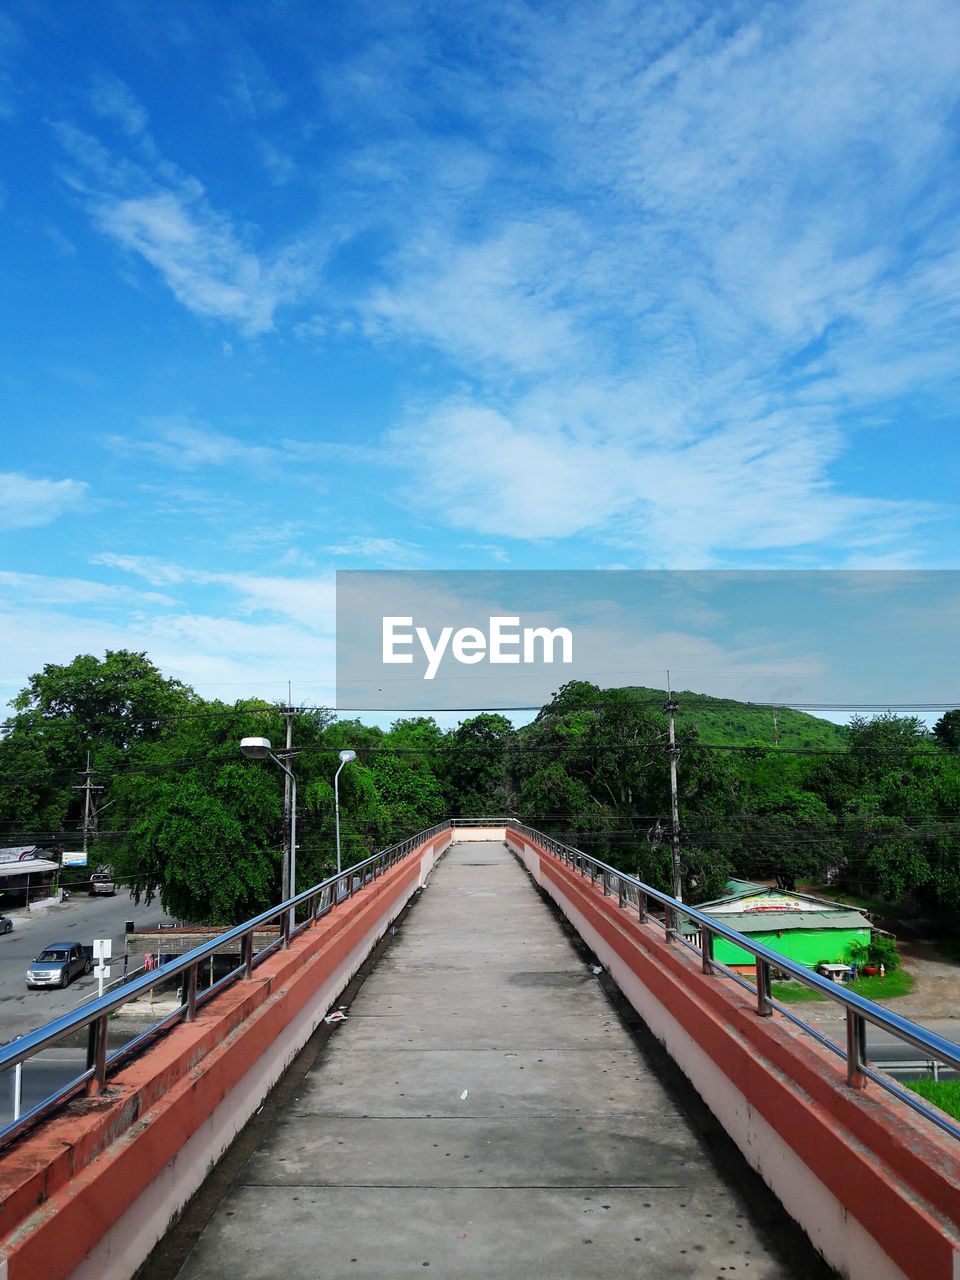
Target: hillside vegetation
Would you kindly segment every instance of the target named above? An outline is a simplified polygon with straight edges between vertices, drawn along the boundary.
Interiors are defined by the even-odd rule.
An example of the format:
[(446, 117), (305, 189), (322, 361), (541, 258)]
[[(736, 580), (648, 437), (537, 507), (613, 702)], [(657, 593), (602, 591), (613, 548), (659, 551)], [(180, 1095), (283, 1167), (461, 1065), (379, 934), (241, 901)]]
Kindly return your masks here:
[[(46, 666), (17, 697), (0, 746), (0, 822), (8, 843), (75, 849), (85, 812), (76, 780), (88, 757), (99, 815), (92, 856), (139, 897), (158, 895), (171, 915), (224, 923), (246, 918), (278, 898), (284, 834), (283, 790), (276, 770), (242, 758), (238, 742), (247, 735), (283, 742), (286, 728), (281, 707), (255, 699), (209, 701), (159, 671), (146, 655), (121, 651)], [(701, 902), (719, 893), (732, 873), (793, 888), (798, 880), (856, 883), (862, 893), (955, 921), (960, 903), (960, 711), (950, 710), (933, 729), (911, 716), (854, 717), (845, 729), (801, 712), (778, 709), (779, 746), (770, 708), (683, 691), (676, 725), (679, 870), (685, 899)], [(335, 864), (336, 811), (334, 785), (342, 749), (357, 753), (339, 779), (341, 853), (345, 865), (450, 816), (514, 815), (664, 890), (673, 884), (670, 756), (664, 691), (638, 687), (607, 689), (577, 680), (563, 685), (530, 723), (518, 727), (500, 713), (480, 713), (447, 730), (426, 716), (397, 720), (387, 729), (340, 719), (327, 708), (302, 708), (291, 717), (298, 791), (298, 883), (318, 883)]]
[[(678, 725), (697, 729), (702, 744), (735, 745), (761, 744), (786, 748), (844, 750), (849, 744), (849, 728), (803, 712), (781, 707), (776, 709), (776, 719), (772, 707), (711, 696), (686, 690), (673, 692), (680, 705), (677, 720)], [(628, 692), (660, 708), (666, 700), (666, 691), (640, 686), (629, 686)]]

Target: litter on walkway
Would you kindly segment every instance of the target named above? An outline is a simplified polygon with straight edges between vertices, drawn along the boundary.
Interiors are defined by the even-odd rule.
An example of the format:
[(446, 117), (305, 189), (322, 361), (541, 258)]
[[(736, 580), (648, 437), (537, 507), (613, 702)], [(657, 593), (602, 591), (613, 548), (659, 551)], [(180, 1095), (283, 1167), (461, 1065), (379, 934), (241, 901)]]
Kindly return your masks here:
[(324, 1022), (329, 1024), (347, 1020), (346, 1016), (340, 1009), (324, 1017)]
[(459, 1097), (461, 1101), (465, 1100), (468, 1096), (468, 1090), (464, 1089)]

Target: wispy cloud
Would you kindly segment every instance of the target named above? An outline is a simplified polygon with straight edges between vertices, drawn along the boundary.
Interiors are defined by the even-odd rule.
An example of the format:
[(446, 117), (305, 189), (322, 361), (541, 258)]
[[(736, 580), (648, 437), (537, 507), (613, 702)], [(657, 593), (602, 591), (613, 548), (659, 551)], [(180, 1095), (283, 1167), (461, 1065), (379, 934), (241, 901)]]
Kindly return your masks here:
[(129, 137), (136, 138), (142, 135), (146, 130), (148, 123), (147, 113), (126, 84), (113, 74), (102, 72), (94, 78), (90, 95), (91, 105), (97, 114), (118, 124)]
[(491, 363), (524, 373), (549, 372), (572, 358), (580, 341), (574, 333), (579, 305), (569, 289), (578, 267), (569, 232), (560, 235), (555, 228), (529, 223), (508, 225), (492, 237), (477, 243), (453, 243), (442, 233), (428, 232), (407, 247), (397, 268), (399, 279), (395, 285), (375, 290), (364, 312), (368, 327), (436, 345), (458, 359), (483, 365)]
[[(346, 443), (303, 440), (281, 437), (268, 445), (219, 430), (204, 420), (175, 414), (141, 419), (127, 436), (115, 433), (103, 437), (103, 442), (114, 454), (149, 460), (160, 466), (183, 472), (198, 472), (206, 470), (232, 468), (260, 474), (284, 474), (289, 483), (323, 489), (325, 482), (322, 469), (332, 463), (365, 463), (384, 460), (380, 449)], [(203, 501), (211, 495), (201, 494)]]
[(190, 310), (204, 316), (236, 323), (250, 337), (271, 330), (277, 307), (301, 294), (311, 271), (296, 246), (288, 249), (268, 264), (245, 246), (231, 219), (215, 212), (201, 194), (168, 189), (135, 196), (102, 196), (95, 204), (94, 217), (100, 228), (125, 248), (137, 253), (158, 270), (177, 299)]
[(11, 120), (16, 113), (16, 95), (14, 86), (13, 67), (17, 56), (22, 46), (22, 30), (9, 14), (0, 13), (0, 120)]
[(151, 556), (103, 553), (93, 558), (94, 563), (143, 579), (153, 586), (197, 585), (220, 588), (233, 599), (241, 613), (255, 614), (266, 613), (328, 635), (333, 632), (335, 609), (335, 588), (332, 574), (299, 576), (213, 571), (186, 566)]
[(640, 553), (647, 564), (686, 568), (721, 563), (744, 553), (775, 553), (791, 548), (822, 554), (828, 544), (840, 555), (865, 551), (875, 553), (901, 541), (912, 526), (937, 514), (929, 504), (862, 499), (837, 492), (828, 480), (829, 466), (842, 446), (838, 433), (828, 428), (774, 417), (725, 426), (701, 437), (672, 444), (652, 433), (620, 431), (603, 440), (574, 423), (563, 427), (541, 420), (521, 403), (515, 418), (469, 401), (452, 401), (393, 434), (398, 459), (418, 473), (418, 485), (430, 492), (433, 505), (451, 525), (483, 534), (541, 541), (592, 535)]
[(324, 548), (326, 554), (339, 558), (348, 558), (375, 562), (378, 566), (391, 565), (399, 565), (408, 566), (422, 560), (424, 555), (423, 549), (413, 544), (389, 537), (367, 536), (355, 536), (344, 541)]
[(252, 119), (273, 114), (283, 109), (289, 101), (288, 96), (271, 75), (261, 59), (247, 44), (238, 44), (231, 51), (227, 60), (227, 81), (230, 100), (242, 113)]
[(304, 295), (313, 281), (324, 250), (317, 237), (296, 237), (263, 253), (254, 247), (256, 232), (213, 207), (202, 183), (162, 157), (147, 128), (147, 113), (128, 87), (115, 76), (103, 74), (95, 80), (90, 100), (95, 113), (119, 125), (129, 144), (129, 154), (116, 156), (98, 139), (69, 122), (60, 122), (55, 130), (72, 163), (63, 175), (84, 203), (96, 227), (126, 251), (144, 260), (159, 273), (180, 303), (195, 314), (235, 325), (244, 334), (252, 337), (272, 330), (276, 309)]
[(176, 603), (170, 595), (110, 585), (87, 578), (68, 578), (18, 572), (0, 571), (0, 587), (14, 593), (21, 607), (69, 607), (78, 605), (88, 608), (126, 606), (169, 606)]
[[(257, 196), (230, 212), (221, 185), (205, 187), (153, 141), (146, 110), (128, 85), (104, 72), (87, 92), (97, 137), (72, 123), (58, 125), (70, 186), (96, 226), (135, 263), (147, 263), (186, 309), (253, 337), (280, 362), (288, 331), (298, 338), (298, 373), (337, 348), (367, 357), (386, 393), (363, 418), (358, 444), (250, 436), (187, 418), (143, 421), (110, 448), (175, 471), (306, 476), (363, 462), (391, 485), (402, 475), (411, 512), (430, 494), (431, 512), (447, 526), (522, 554), (516, 543), (582, 539), (604, 562), (714, 564), (750, 558), (811, 561), (919, 556), (944, 513), (893, 466), (871, 467), (923, 397), (930, 423), (954, 412), (960, 289), (960, 223), (953, 186), (956, 114), (960, 106), (960, 12), (947, 0), (918, 0), (908, 10), (892, 0), (705, 6), (698, 0), (613, 3), (599, 11), (516, 2), (462, 45), (464, 9), (389, 5), (352, 12), (340, 42), (317, 57), (312, 108), (291, 120), (302, 94), (239, 28), (214, 71), (216, 101), (246, 140)], [(404, 539), (372, 525), (326, 552), (402, 562)], [(322, 190), (322, 231), (303, 194)]]
[(112, 451), (122, 455), (147, 457), (159, 464), (182, 471), (194, 471), (210, 467), (239, 466), (250, 468), (274, 467), (282, 461), (282, 451), (274, 447), (250, 443), (214, 429), (207, 424), (176, 415), (171, 417), (142, 421), (138, 434), (129, 436), (109, 435), (104, 441)]
[(0, 529), (36, 528), (49, 524), (63, 515), (83, 509), (89, 503), (90, 487), (86, 482), (70, 479), (55, 480), (34, 478), (14, 472), (0, 472)]
[[(956, 375), (960, 274), (955, 248), (960, 222), (945, 179), (953, 160), (953, 120), (960, 101), (960, 13), (940, 0), (924, 0), (909, 13), (892, 3), (834, 6), (813, 0), (791, 8), (708, 16), (698, 4), (624, 5), (597, 15), (514, 5), (509, 33), (485, 37), (499, 72), (496, 87), (481, 94), (465, 70), (456, 87), (461, 108), (488, 140), (491, 186), (457, 203), (444, 188), (445, 230), (411, 214), (412, 229), (364, 305), (368, 327), (437, 349), (475, 385), (416, 401), (389, 439), (398, 465), (414, 474), (411, 496), (430, 492), (448, 523), (485, 535), (530, 539), (592, 536), (664, 563), (708, 563), (742, 555), (901, 556), (943, 514), (926, 502), (873, 496), (865, 474), (859, 494), (840, 480), (852, 449), (869, 449), (872, 424), (903, 415), (916, 395), (937, 397), (945, 410)], [(416, 60), (404, 70), (437, 100), (453, 92), (443, 70)], [(516, 157), (536, 146), (536, 182)], [(383, 76), (386, 55), (381, 45), (370, 55)], [(491, 187), (503, 177), (514, 200)]]

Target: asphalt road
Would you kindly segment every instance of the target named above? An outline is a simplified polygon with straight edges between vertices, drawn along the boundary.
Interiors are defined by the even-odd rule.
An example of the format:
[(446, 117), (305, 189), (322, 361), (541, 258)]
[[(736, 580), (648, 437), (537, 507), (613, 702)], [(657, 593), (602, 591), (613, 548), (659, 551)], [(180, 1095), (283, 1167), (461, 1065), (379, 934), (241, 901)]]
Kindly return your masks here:
[[(86, 1065), (85, 1051), (77, 1049), (72, 1051), (54, 1050), (24, 1063), (21, 1081), (21, 1098), (20, 1115), (24, 1114), (83, 1072)], [(0, 1128), (14, 1120), (14, 1102), (15, 1072), (13, 1068), (0, 1074)]]
[[(921, 1052), (890, 1034), (868, 1025), (867, 1034), (867, 1049), (869, 1059), (900, 1079), (912, 1079), (928, 1077), (930, 1073), (929, 1069), (913, 1070), (904, 1065), (920, 1061), (923, 1057)], [(931, 1031), (951, 1041), (960, 1042), (960, 1019), (936, 1019), (923, 1021), (922, 1025)], [(942, 1067), (941, 1079), (957, 1079), (956, 1072)]]
[(67, 903), (52, 907), (43, 912), (9, 911), (14, 927), (12, 932), (0, 937), (0, 1043), (5, 1043), (73, 1010), (97, 993), (98, 985), (95, 975), (77, 978), (67, 989), (27, 990), (25, 974), (31, 961), (50, 943), (65, 940), (91, 944), (95, 938), (112, 938), (111, 979), (122, 973), (126, 921), (132, 919), (137, 928), (173, 923), (171, 918), (160, 913), (159, 904), (135, 906), (127, 891), (119, 891), (115, 896), (90, 897), (86, 894), (74, 894)]

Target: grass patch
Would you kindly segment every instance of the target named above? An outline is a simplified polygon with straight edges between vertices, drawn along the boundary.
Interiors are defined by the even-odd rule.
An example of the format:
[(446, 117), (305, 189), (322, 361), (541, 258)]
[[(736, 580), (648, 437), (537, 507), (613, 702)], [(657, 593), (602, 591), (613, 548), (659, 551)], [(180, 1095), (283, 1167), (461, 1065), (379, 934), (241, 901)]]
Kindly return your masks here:
[[(873, 1001), (881, 1002), (908, 994), (914, 987), (914, 978), (901, 968), (883, 977), (875, 976), (862, 977), (848, 987), (845, 983), (843, 988)], [(796, 981), (773, 982), (771, 988), (773, 997), (787, 1004), (821, 1001), (827, 998)]]
[(825, 997), (821, 995), (815, 990), (795, 981), (787, 981), (785, 982), (772, 982), (771, 987), (772, 996), (783, 1003), (791, 1004), (825, 1000)]
[(939, 1081), (927, 1080), (903, 1081), (906, 1086), (956, 1119), (960, 1120), (960, 1080)]
[(900, 967), (892, 973), (888, 973), (884, 977), (874, 976), (861, 977), (851, 988), (856, 993), (870, 1000), (877, 1001), (899, 997), (910, 993), (914, 985), (914, 978)]

